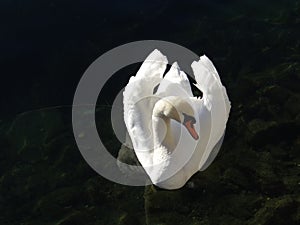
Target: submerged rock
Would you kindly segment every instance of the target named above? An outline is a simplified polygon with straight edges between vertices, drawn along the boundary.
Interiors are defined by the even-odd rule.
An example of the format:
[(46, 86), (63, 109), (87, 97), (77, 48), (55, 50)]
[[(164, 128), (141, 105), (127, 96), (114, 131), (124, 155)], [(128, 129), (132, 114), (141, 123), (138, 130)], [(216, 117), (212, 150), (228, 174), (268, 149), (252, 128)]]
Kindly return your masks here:
[(297, 212), (297, 207), (299, 207), (300, 205), (299, 199), (295, 199), (295, 196), (288, 195), (277, 198), (271, 199), (267, 199), (262, 208), (255, 213), (254, 218), (250, 220), (248, 224), (251, 225), (262, 224), (260, 225), (282, 224), (286, 224), (295, 225), (299, 223), (299, 212)]

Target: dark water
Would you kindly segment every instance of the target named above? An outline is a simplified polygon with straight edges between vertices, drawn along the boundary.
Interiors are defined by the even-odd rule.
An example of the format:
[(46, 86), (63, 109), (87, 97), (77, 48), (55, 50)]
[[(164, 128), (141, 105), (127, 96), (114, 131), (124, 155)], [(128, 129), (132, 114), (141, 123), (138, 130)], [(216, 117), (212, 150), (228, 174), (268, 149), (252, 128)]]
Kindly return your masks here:
[[(226, 225), (241, 224), (300, 224), (300, 139), (299, 135), (300, 83), (300, 1), (240, 1), (234, 0), (148, 1), (70, 1), (6, 0), (0, 3), (1, 32), (0, 39), (1, 90), (0, 133), (0, 224), (161, 224), (222, 224)], [(78, 150), (72, 133), (71, 120), (71, 105), (76, 87), (83, 73), (95, 59), (113, 47), (130, 42), (144, 39), (165, 40), (185, 46), (200, 55), (205, 54), (211, 58), (219, 72), (232, 104), (232, 108), (223, 147), (214, 163), (206, 171), (193, 175), (192, 183), (177, 191), (166, 191), (150, 187), (126, 187), (106, 180), (98, 175), (85, 163)], [(115, 96), (139, 66), (134, 64), (122, 70), (108, 83), (99, 97), (98, 129), (102, 139), (113, 155), (117, 155), (120, 144), (113, 135), (109, 125), (100, 122), (109, 121), (110, 105)]]

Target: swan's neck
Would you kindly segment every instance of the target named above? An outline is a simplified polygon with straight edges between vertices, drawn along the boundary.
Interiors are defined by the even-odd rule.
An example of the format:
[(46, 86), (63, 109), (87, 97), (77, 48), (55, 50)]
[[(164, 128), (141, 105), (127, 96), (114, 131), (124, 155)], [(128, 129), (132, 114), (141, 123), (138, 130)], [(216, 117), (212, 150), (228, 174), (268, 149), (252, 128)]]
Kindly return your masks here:
[(153, 115), (152, 119), (153, 123), (153, 134), (154, 148), (154, 152), (157, 151), (163, 151), (165, 155), (166, 154), (170, 155), (175, 148), (175, 142), (173, 134), (171, 130), (171, 123), (170, 118), (163, 116), (158, 117)]

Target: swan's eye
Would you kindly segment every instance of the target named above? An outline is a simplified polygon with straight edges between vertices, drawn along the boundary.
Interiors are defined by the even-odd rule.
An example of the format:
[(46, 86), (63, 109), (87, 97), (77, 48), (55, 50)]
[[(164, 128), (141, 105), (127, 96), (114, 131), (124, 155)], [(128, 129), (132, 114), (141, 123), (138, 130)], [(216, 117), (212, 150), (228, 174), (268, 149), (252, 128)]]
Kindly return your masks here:
[(189, 121), (193, 124), (197, 123), (196, 122), (195, 118), (194, 117), (184, 113), (182, 113), (184, 117), (184, 119), (183, 123), (187, 123), (185, 122)]

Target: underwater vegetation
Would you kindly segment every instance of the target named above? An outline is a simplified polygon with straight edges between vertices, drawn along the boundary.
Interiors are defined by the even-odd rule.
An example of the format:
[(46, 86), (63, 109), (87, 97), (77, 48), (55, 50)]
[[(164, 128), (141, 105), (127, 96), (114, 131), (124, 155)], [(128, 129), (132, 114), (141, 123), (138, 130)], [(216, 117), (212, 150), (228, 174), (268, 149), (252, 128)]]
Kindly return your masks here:
[[(131, 187), (119, 185), (102, 178), (87, 165), (77, 148), (72, 132), (70, 107), (47, 108), (19, 114), (8, 119), (4, 117), (0, 119), (0, 224), (7, 225), (21, 224), (94, 225), (98, 224), (115, 225), (169, 225), (173, 224), (192, 225), (293, 225), (300, 224), (300, 50), (300, 2), (289, 1), (290, 7), (279, 7), (278, 2), (254, 5), (247, 11), (232, 9), (219, 1), (214, 1), (214, 9), (202, 17), (198, 12), (200, 6), (196, 3), (183, 7), (166, 1), (160, 11), (155, 11), (155, 16), (137, 15), (145, 19), (140, 22), (124, 21), (123, 31), (138, 33), (146, 30), (141, 24), (150, 24), (170, 16), (176, 25), (169, 24), (171, 28), (180, 27), (173, 32), (166, 31), (166, 26), (159, 28), (163, 35), (158, 37), (151, 35), (147, 38), (175, 38), (170, 40), (180, 43), (187, 43), (188, 47), (199, 54), (208, 51), (209, 55), (215, 62), (232, 104), (231, 112), (227, 126), (224, 142), (219, 154), (209, 168), (201, 173), (196, 173), (183, 188), (175, 191), (162, 190), (154, 186), (140, 187)], [(108, 119), (98, 119), (98, 127), (100, 135), (107, 148), (116, 156), (121, 145), (113, 135)], [(100, 106), (96, 109), (98, 117), (109, 118), (109, 107)], [(95, 52), (100, 43), (92, 43), (90, 48)], [(70, 64), (77, 62), (76, 56), (70, 55)], [(174, 17), (182, 9), (187, 13), (183, 16)]]

